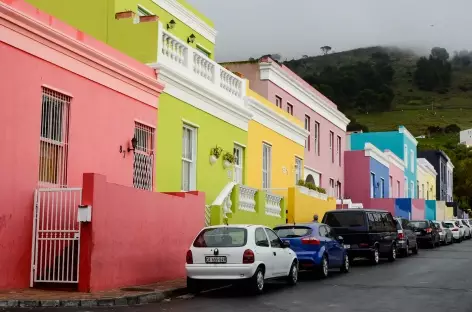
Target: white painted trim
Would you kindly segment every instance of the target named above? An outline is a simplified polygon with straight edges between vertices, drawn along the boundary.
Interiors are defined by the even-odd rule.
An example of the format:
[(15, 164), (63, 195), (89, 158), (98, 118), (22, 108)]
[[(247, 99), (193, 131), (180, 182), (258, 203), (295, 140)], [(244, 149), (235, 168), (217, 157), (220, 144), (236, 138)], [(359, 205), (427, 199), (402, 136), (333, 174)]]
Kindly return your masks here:
[(389, 168), (389, 158), (379, 149), (372, 144), (367, 142), (364, 148), (366, 157), (370, 157), (381, 163), (383, 165)]
[(273, 144), (270, 142), (265, 140), (261, 140), (263, 141), (261, 142), (271, 146), (272, 148)]
[(350, 120), (336, 108), (326, 102), (326, 100), (322, 98), (317, 94), (310, 90), (292, 77), (289, 74), (282, 70), (278, 64), (274, 62), (263, 62), (259, 64), (260, 72), (260, 80), (270, 80), (284, 90), (289, 93), (321, 116), (345, 132)]
[(196, 43), (196, 47), (199, 49), (200, 49), (204, 51), (210, 55), (213, 54), (210, 49), (207, 48), (203, 45), (199, 43)]
[[(153, 12), (142, 5), (141, 4), (137, 4), (137, 8), (142, 10), (146, 12), (147, 14), (151, 16), (156, 14), (153, 13)], [(137, 13), (136, 15), (138, 15)]]
[(434, 167), (427, 159), (423, 158), (418, 158), (417, 160), (417, 164), (418, 168), (420, 168), (426, 172), (424, 173), (427, 173), (435, 177), (437, 176), (437, 173)]
[(449, 157), (446, 158), (448, 158), (447, 166), (452, 172), (455, 167)]
[(297, 154), (294, 154), (294, 156), (302, 160), (303, 162), (304, 158), (304, 157)]
[(402, 133), (408, 138), (417, 146), (418, 142), (414, 136), (403, 126), (400, 126), (398, 130), (400, 134), (401, 133)]
[(199, 109), (241, 129), (247, 131), (249, 121), (252, 117), (252, 113), (244, 107), (243, 100), (232, 96), (228, 94), (227, 96), (221, 94), (221, 92), (215, 92), (217, 87), (206, 87), (191, 77), (172, 67), (160, 63), (158, 64), (151, 64), (150, 66), (157, 69), (159, 74), (159, 78), (165, 85), (164, 92)]
[(285, 137), (295, 142), (300, 145), (305, 146), (305, 140), (309, 137), (309, 132), (305, 130), (305, 129), (294, 123), (284, 116), (279, 114), (262, 103), (255, 98), (251, 97), (246, 97), (246, 106), (253, 114), (253, 120), (272, 130)]
[(391, 151), (387, 149), (383, 151), (385, 152), (384, 153), (388, 158), (390, 163), (395, 165), (397, 167), (403, 171), (405, 170), (404, 162), (395, 154)]
[(316, 173), (320, 175), (323, 175), (323, 173), (311, 167), (304, 165), (305, 170), (312, 171), (310, 172)]
[(236, 141), (233, 141), (234, 144), (244, 148), (246, 148), (248, 147), (244, 144), (240, 143)]
[(52, 90), (67, 96), (71, 98), (72, 99), (75, 97), (70, 93), (59, 88), (54, 87), (46, 84), (42, 84), (41, 86), (48, 89)]
[(154, 123), (154, 125), (152, 124), (136, 118), (135, 117), (134, 121), (141, 124), (149, 127), (155, 130), (156, 130), (156, 126)]
[(169, 13), (194, 30), (211, 42), (215, 45), (217, 32), (214, 28), (210, 26), (195, 14), (186, 8), (176, 0), (153, 0), (153, 2)]
[(186, 119), (183, 118), (181, 119), (183, 123), (195, 128), (197, 128), (197, 129), (201, 127), (199, 125), (192, 122)]

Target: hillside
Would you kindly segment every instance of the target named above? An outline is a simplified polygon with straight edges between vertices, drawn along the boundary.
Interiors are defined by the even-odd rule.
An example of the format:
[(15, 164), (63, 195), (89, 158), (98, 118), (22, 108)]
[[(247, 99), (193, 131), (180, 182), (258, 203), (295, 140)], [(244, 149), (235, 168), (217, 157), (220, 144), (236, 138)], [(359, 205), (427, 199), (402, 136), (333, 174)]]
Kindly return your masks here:
[[(312, 57), (305, 56), (300, 59), (285, 62), (286, 65), (329, 97), (336, 102), (342, 102), (344, 98), (347, 102), (338, 106), (348, 115), (354, 118), (360, 123), (368, 127), (370, 131), (381, 131), (394, 129), (399, 125), (404, 125), (415, 135), (427, 134), (427, 128), (433, 126), (444, 127), (451, 124), (456, 124), (462, 129), (472, 128), (472, 66), (468, 63), (464, 66), (456, 66), (451, 52), (448, 64), (451, 64), (450, 83), (447, 87), (432, 91), (422, 91), (414, 84), (414, 76), (417, 62), (420, 57), (413, 52), (399, 48), (379, 47), (369, 47)], [(383, 53), (389, 56), (389, 63), (393, 69), (393, 77), (384, 83), (389, 87), (385, 94), (392, 92), (391, 102), (387, 99), (389, 107), (383, 111), (367, 111), (359, 109), (358, 104), (362, 100), (352, 100), (353, 96), (340, 95), (339, 90), (329, 85), (330, 81), (341, 79), (343, 91), (351, 84), (358, 84), (359, 80), (343, 82), (350, 77), (335, 77), (340, 74), (332, 69), (354, 67), (361, 62), (368, 62), (375, 53)], [(324, 85), (319, 81), (326, 81), (325, 77), (329, 77), (328, 86)], [(360, 77), (355, 72), (352, 77)], [(364, 70), (355, 68), (354, 71)], [(353, 71), (350, 68), (349, 74)], [(441, 140), (445, 139), (442, 135)]]

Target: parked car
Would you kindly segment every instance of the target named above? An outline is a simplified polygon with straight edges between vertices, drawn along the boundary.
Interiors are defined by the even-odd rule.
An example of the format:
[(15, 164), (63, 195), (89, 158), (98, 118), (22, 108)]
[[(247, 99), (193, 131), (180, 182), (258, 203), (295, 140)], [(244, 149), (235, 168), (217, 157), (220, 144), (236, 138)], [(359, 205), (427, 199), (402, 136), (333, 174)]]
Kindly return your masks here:
[(416, 233), (418, 242), (420, 243), (426, 244), (433, 248), (440, 246), (440, 237), (438, 229), (432, 221), (428, 220), (413, 220), (409, 222), (410, 226)]
[(406, 257), (408, 257), (411, 249), (413, 254), (418, 254), (418, 244), (415, 232), (411, 228), (409, 225), (409, 220), (402, 218), (398, 217), (395, 218), (398, 238), (397, 244), (397, 248), (400, 254)]
[(314, 270), (318, 273), (320, 277), (325, 278), (328, 276), (329, 269), (336, 268), (345, 273), (349, 272), (350, 266), (348, 255), (343, 243), (343, 238), (340, 236), (336, 236), (333, 230), (328, 225), (320, 223), (308, 223), (304, 224), (288, 224), (275, 227), (274, 230), (282, 240), (290, 242), (290, 247), (297, 255), (300, 269), (310, 270)]
[(471, 227), (466, 220), (462, 219), (459, 219), (461, 220), (457, 220), (464, 226), (464, 236), (466, 239), (470, 239), (472, 236), (472, 232)]
[(293, 285), (297, 284), (298, 278), (298, 260), (294, 251), (289, 248), (289, 244), (282, 241), (273, 230), (261, 225), (222, 225), (203, 228), (197, 236), (187, 252), (186, 259), (187, 285), (189, 290), (194, 293), (199, 292), (207, 281), (227, 281), (231, 283), (245, 283), (253, 293), (263, 293), (266, 279), (282, 278), (286, 280), (288, 284)]
[(453, 238), (453, 242), (460, 242), (462, 241), (462, 237), (460, 233), (460, 229), (456, 224), (454, 221), (443, 221), (442, 224), (445, 228), (447, 228), (451, 231)]
[(460, 240), (461, 241), (463, 241), (465, 238), (465, 230), (464, 225), (462, 225), (460, 221), (456, 219), (454, 219), (450, 221), (452, 222), (459, 228)]
[(453, 241), (453, 235), (451, 229), (448, 229), (450, 228), (444, 226), (442, 222), (438, 221), (433, 221), (433, 222), (436, 226), (438, 229), (440, 237), (440, 243), (444, 245), (447, 245), (452, 243)]
[(365, 209), (350, 209), (346, 210), (335, 210), (326, 212), (323, 218), (323, 223), (329, 225), (334, 231), (336, 236), (343, 236), (344, 245), (348, 252), (350, 261), (360, 257), (369, 259), (373, 265), (378, 264), (380, 257), (385, 256), (391, 261), (395, 261), (397, 254), (397, 231), (395, 222), (392, 215), (388, 211)]

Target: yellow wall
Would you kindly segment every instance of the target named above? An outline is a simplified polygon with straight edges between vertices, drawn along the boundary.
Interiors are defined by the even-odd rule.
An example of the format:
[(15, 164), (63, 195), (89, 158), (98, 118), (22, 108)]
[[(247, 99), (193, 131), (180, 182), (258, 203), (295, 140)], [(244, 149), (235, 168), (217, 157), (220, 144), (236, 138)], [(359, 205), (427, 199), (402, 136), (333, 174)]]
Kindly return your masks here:
[[(417, 170), (417, 178), (419, 183), (419, 187), (420, 193), (421, 195), (422, 189), (422, 184), (424, 184), (424, 193), (422, 197), (420, 198), (433, 200), (436, 199), (436, 176), (431, 174), (420, 169), (421, 170)], [(430, 190), (428, 195), (427, 191), (427, 186), (429, 182), (429, 184)], [(425, 198), (428, 196), (429, 194), (429, 198)], [(432, 190), (431, 192), (431, 188), (432, 186)]]
[(312, 222), (314, 214), (318, 214), (320, 222), (327, 211), (336, 209), (336, 199), (331, 197), (327, 200), (323, 200), (304, 194), (299, 191), (298, 187), (292, 187), (288, 189), (287, 204), (287, 223), (297, 223)]
[(444, 201), (437, 201), (436, 206), (436, 219), (439, 220), (445, 220), (452, 219), (452, 207), (449, 215), (449, 210), (448, 210)]
[[(248, 145), (246, 149), (246, 154), (247, 163), (245, 167), (246, 173), (246, 179), (243, 184), (259, 189), (262, 188), (262, 147), (264, 142), (272, 145), (272, 160), (271, 183), (271, 188), (285, 188), (292, 187), (296, 184), (295, 177), (295, 157), (300, 157), (303, 162), (304, 152), (304, 147), (251, 119), (248, 129)], [(302, 126), (300, 121), (279, 109), (273, 104), (253, 91), (248, 89), (248, 96), (255, 98), (281, 115), (285, 113), (290, 120)]]

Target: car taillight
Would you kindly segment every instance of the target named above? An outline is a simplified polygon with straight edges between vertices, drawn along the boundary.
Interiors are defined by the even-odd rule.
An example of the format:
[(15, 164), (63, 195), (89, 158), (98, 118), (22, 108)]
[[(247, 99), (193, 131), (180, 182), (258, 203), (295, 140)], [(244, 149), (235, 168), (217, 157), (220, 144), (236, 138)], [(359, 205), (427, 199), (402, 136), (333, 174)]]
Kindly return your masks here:
[(370, 247), (369, 246), (369, 244), (367, 243), (361, 243), (360, 242), (359, 247), (364, 248)]
[(301, 242), (303, 243), (301, 244), (314, 245), (319, 245), (320, 243), (320, 242), (317, 238), (313, 237), (305, 237), (307, 238), (302, 238)]
[(403, 240), (405, 237), (404, 233), (398, 233), (398, 239)]
[(431, 228), (427, 228), (425, 231), (427, 232), (425, 233), (431, 233), (432, 231), (432, 229)]
[(252, 250), (248, 249), (244, 251), (243, 258), (243, 264), (249, 264), (254, 263), (255, 259), (254, 252)]
[(193, 264), (193, 256), (191, 250), (188, 250), (186, 256), (186, 263), (189, 264)]
[(457, 228), (453, 228), (455, 229), (453, 229), (451, 230), (455, 232), (459, 230)]

